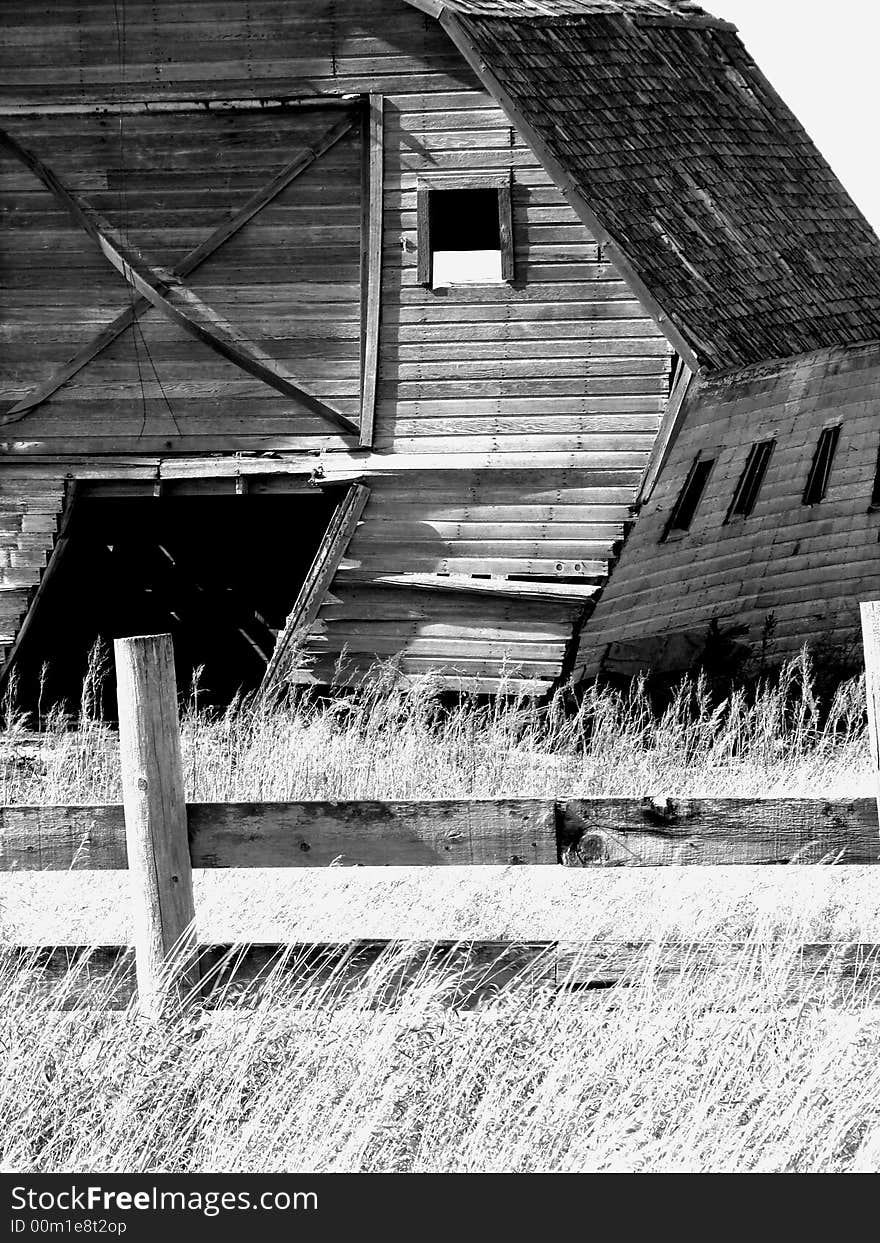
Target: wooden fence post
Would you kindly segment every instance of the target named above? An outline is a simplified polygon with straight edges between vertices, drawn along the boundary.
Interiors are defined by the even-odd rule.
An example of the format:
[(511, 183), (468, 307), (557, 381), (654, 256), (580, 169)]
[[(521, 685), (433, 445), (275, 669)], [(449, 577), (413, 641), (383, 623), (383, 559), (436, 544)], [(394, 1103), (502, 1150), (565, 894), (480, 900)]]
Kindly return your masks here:
[(127, 851), (134, 908), (138, 1008), (142, 1015), (157, 1018), (167, 1001), (179, 1000), (197, 986), (199, 977), (195, 943), (193, 891), (181, 754), (176, 684), (171, 635), (163, 634), (115, 640), (121, 766)]
[(871, 755), (875, 773), (875, 784), (878, 808), (878, 822), (880, 822), (880, 601), (861, 602), (861, 616), (866, 674), (866, 687)]

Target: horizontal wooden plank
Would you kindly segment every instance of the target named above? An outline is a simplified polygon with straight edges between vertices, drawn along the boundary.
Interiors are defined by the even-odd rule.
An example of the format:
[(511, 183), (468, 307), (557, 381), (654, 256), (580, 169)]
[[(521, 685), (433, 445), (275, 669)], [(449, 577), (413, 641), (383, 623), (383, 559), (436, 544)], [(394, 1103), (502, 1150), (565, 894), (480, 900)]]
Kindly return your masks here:
[[(624, 798), (583, 800), (506, 800), (189, 804), (189, 818), (194, 868), (351, 866), (492, 865), (526, 863), (613, 867), (739, 865), (832, 861), (843, 864), (880, 863), (877, 809), (874, 799), (691, 799)], [(122, 807), (114, 805), (0, 807), (0, 871), (124, 869), (126, 864)]]
[[(556, 864), (555, 803), (545, 800), (479, 801), (189, 804), (188, 808), (193, 866), (197, 868), (349, 866), (421, 865)], [(88, 807), (0, 807), (0, 871), (123, 869), (127, 867), (122, 806), (108, 805)]]
[[(818, 942), (792, 946), (751, 942), (687, 943), (594, 941), (587, 943), (551, 941), (394, 942), (389, 940), (354, 940), (339, 943), (202, 945), (199, 949), (201, 980), (197, 999), (209, 1008), (248, 1006), (305, 989), (339, 997), (360, 989), (374, 1006), (399, 1004), (408, 988), (427, 983), (435, 1000), (449, 1007), (466, 1009), (494, 998), (502, 988), (518, 991), (534, 1002), (562, 991), (589, 1001), (599, 992), (616, 987), (694, 987), (709, 982), (719, 1000), (728, 996), (727, 983), (740, 989), (744, 978), (771, 985), (775, 995), (785, 1002), (875, 1006), (880, 998), (880, 945), (860, 942)], [(123, 1009), (134, 994), (134, 954), (128, 946), (10, 947), (0, 952), (0, 966), (12, 992), (18, 988), (60, 1010), (82, 1006)]]
[(571, 800), (562, 805), (560, 847), (562, 859), (570, 866), (596, 866), (633, 867), (679, 865), (738, 865), (833, 862), (851, 864), (875, 864), (880, 862), (880, 839), (876, 803), (870, 799), (684, 799), (649, 798), (643, 799)]
[(525, 598), (557, 601), (579, 607), (596, 595), (598, 588), (592, 584), (588, 586), (493, 579), (478, 579), (463, 575), (400, 574), (396, 575), (380, 575), (363, 580), (373, 585), (430, 591), (506, 597), (517, 599)]

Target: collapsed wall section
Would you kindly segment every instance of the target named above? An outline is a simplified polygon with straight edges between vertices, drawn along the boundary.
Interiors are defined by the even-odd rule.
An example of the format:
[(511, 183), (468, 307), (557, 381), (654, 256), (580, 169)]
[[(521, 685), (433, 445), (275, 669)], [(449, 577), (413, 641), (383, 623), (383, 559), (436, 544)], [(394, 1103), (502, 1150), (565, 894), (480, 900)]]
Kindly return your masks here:
[[(680, 434), (623, 550), (615, 572), (583, 634), (577, 671), (584, 677), (600, 672), (630, 676), (642, 670), (677, 673), (696, 666), (721, 647), (731, 662), (775, 663), (809, 642), (819, 659), (844, 671), (859, 664), (859, 601), (880, 596), (880, 425), (880, 345), (876, 343), (820, 352), (695, 383), (687, 399)], [(743, 514), (742, 487), (756, 446), (770, 445), (770, 456), (748, 512)], [(684, 529), (676, 515), (699, 462), (709, 467), (702, 494), (688, 499), (689, 523)]]

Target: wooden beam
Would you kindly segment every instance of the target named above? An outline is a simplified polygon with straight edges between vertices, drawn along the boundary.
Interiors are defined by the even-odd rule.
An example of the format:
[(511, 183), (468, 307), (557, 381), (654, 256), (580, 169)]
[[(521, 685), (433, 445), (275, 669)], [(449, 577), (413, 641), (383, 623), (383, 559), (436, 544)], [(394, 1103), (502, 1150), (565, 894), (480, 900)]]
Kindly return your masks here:
[(510, 174), (498, 188), (499, 235), (501, 259), (501, 275), (503, 280), (511, 282), (515, 279), (515, 241), (513, 229), (512, 194), (512, 174)]
[(50, 101), (41, 104), (0, 102), (0, 117), (35, 117), (65, 115), (95, 115), (106, 116), (111, 110), (113, 116), (131, 115), (244, 111), (269, 111), (337, 108), (348, 108), (360, 98), (354, 94), (324, 94), (314, 93), (303, 96), (281, 97), (252, 97), (210, 98), (169, 94), (167, 98), (147, 100), (117, 100), (110, 104), (105, 101), (73, 103)]
[(682, 364), (673, 387), (657, 436), (646, 466), (635, 504), (640, 507), (649, 500), (661, 472), (677, 439), (685, 418), (685, 401), (694, 379), (694, 374), (686, 364)]
[(474, 72), (525, 139), (541, 164), (583, 222), (603, 245), (609, 258), (629, 285), (644, 308), (693, 372), (701, 372), (701, 364), (693, 346), (650, 291), (629, 260), (620, 244), (609, 234), (598, 218), (569, 171), (551, 152), (538, 132), (525, 118), (509, 93), (475, 49), (457, 16), (445, 7), (438, 14), (439, 23), (468, 62)]
[[(188, 817), (192, 865), (197, 868), (326, 866), (335, 860), (346, 866), (420, 866), (527, 863), (590, 867), (702, 866), (834, 862), (838, 864), (877, 865), (880, 861), (877, 806), (874, 799), (664, 799), (614, 798), (558, 801), (546, 799), (189, 804)], [(125, 869), (124, 811), (118, 805), (54, 807), (0, 807), (0, 872)]]
[[(358, 434), (358, 425), (328, 405), (302, 386), (296, 378), (186, 286), (177, 282), (170, 272), (151, 268), (129, 248), (119, 248), (108, 240), (106, 254), (117, 253), (121, 263), (113, 263), (139, 293), (191, 335), (223, 357), (284, 395), (298, 402), (352, 436)], [(136, 268), (131, 261), (132, 257), (140, 261)]]
[(560, 857), (569, 866), (625, 867), (750, 865), (788, 863), (880, 864), (880, 841), (877, 834), (877, 810), (868, 799), (825, 800), (787, 799), (690, 799), (647, 798), (643, 799), (569, 800), (561, 806)]
[(365, 173), (363, 191), (364, 208), (362, 228), (362, 293), (361, 402), (359, 444), (368, 448), (373, 442), (379, 363), (379, 334), (381, 313), (384, 185), (384, 97), (377, 94), (369, 94), (365, 117), (364, 153)]
[(6, 661), (0, 673), (0, 694), (2, 694), (16, 665), (22, 647), (32, 626), (49, 587), (63, 561), (69, 546), (70, 528), (75, 508), (78, 490), (77, 481), (69, 480), (66, 487), (65, 500), (57, 533), (45, 568), (15, 638)]
[(171, 635), (166, 634), (117, 639), (114, 644), (119, 721), (119, 740), (127, 857), (134, 917), (139, 1013), (150, 1018), (158, 1018), (168, 1001), (181, 1003), (198, 983), (199, 973), (195, 950), (195, 913), (179, 729), (177, 692)]
[(254, 193), (230, 219), (219, 226), (174, 269), (176, 275), (185, 276), (194, 270), (271, 202), (292, 183), (350, 132), (356, 123), (356, 115), (352, 112), (331, 127), (312, 144), (301, 150), (263, 187)]
[[(331, 128), (312, 146), (301, 151), (265, 186), (259, 190), (228, 220), (224, 222), (172, 269), (173, 275), (183, 278), (195, 270), (220, 247), (233, 236), (280, 193), (351, 130), (355, 122), (354, 116), (350, 115)], [(49, 377), (0, 416), (0, 425), (17, 422), (49, 398), (68, 380), (97, 356), (153, 305), (147, 298), (139, 298), (130, 304), (108, 325)]]
[[(196, 868), (260, 867), (391, 866), (455, 866), (466, 865), (557, 864), (556, 807), (552, 800), (434, 800), (430, 801), (189, 804), (188, 819), (192, 866)], [(113, 805), (90, 807), (0, 808), (0, 871), (116, 870), (126, 868), (124, 809)]]
[(355, 483), (351, 485), (333, 515), (286, 623), (279, 636), (261, 686), (263, 693), (277, 684), (281, 666), (296, 639), (305, 634), (318, 612), (348, 546), (370, 494), (370, 489), (364, 484)]
[(862, 602), (860, 606), (866, 676), (866, 690), (871, 756), (875, 775), (878, 815), (880, 819), (880, 601)]
[[(199, 1000), (209, 1008), (250, 1006), (307, 990), (337, 995), (369, 985), (372, 1004), (398, 1005), (409, 987), (429, 986), (433, 999), (450, 1008), (468, 1009), (508, 988), (528, 1000), (561, 991), (580, 997), (586, 1005), (609, 987), (708, 987), (706, 996), (729, 1008), (730, 989), (742, 989), (744, 981), (769, 979), (775, 996), (790, 1004), (877, 1005), (880, 1000), (880, 944), (856, 942), (824, 942), (800, 944), (743, 942), (507, 941), (428, 941), (353, 940), (334, 943), (200, 945)], [(51, 1006), (123, 1009), (129, 1004), (133, 990), (132, 952), (127, 947), (106, 946), (12, 947), (0, 952), (4, 977), (20, 980), (30, 1001), (39, 996)], [(378, 968), (371, 982), (365, 978), (372, 968)]]
[(426, 182), (420, 178), (417, 188), (417, 280), (419, 284), (430, 287), (432, 280), (431, 234), (430, 225), (430, 190)]
[(351, 434), (357, 435), (358, 425), (310, 393), (284, 368), (183, 284), (178, 276), (168, 270), (154, 267), (84, 200), (68, 189), (57, 175), (35, 155), (0, 129), (0, 144), (8, 149), (44, 183), (92, 239), (110, 263), (141, 296), (190, 334), (221, 356), (255, 377)]
[(512, 581), (508, 579), (477, 579), (470, 576), (453, 574), (442, 576), (413, 573), (409, 574), (388, 574), (357, 580), (367, 585), (394, 587), (437, 592), (447, 592), (518, 599), (544, 600), (581, 607), (584, 602), (593, 599), (599, 591), (599, 587), (522, 581)]

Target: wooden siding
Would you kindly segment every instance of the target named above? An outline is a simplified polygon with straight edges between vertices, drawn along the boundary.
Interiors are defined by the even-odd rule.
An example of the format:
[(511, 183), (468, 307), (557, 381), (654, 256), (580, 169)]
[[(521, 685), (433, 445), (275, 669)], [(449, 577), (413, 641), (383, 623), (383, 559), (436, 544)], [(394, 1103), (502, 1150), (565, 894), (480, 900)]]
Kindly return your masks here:
[[(809, 643), (820, 658), (842, 666), (859, 663), (859, 600), (880, 598), (880, 511), (870, 505), (880, 444), (880, 346), (875, 344), (814, 354), (695, 385), (686, 401), (684, 424), (650, 500), (641, 512), (611, 580), (583, 634), (579, 665), (590, 676), (601, 668), (626, 675), (648, 667), (677, 673), (700, 656), (711, 621), (723, 630), (745, 627), (737, 641), (758, 654), (768, 617), (776, 621), (767, 658), (775, 662)], [(690, 530), (661, 542), (663, 529), (697, 453), (717, 459)], [(775, 437), (776, 445), (752, 514), (724, 522), (752, 445)], [(813, 507), (802, 503), (804, 488), (821, 430), (840, 424), (841, 432), (825, 499)]]
[(6, 472), (0, 471), (0, 668), (5, 661), (27, 609), (28, 602), (39, 583), (53, 546), (64, 501), (64, 480), (57, 478), (31, 478), (26, 481)]
[[(97, 114), (4, 118), (4, 127), (122, 232), (127, 240), (164, 268), (173, 269), (300, 150), (306, 150), (341, 118), (337, 108), (210, 113), (206, 111), (125, 117), (122, 137), (116, 120)], [(336, 410), (356, 419), (359, 405), (361, 142), (357, 125), (188, 277), (185, 284)], [(210, 351), (156, 309), (151, 309), (26, 419), (0, 430), (8, 452), (49, 454), (74, 450), (180, 452), (255, 446), (320, 447), (339, 438), (337, 428)], [(50, 191), (8, 153), (3, 158), (3, 260), (6, 300), (2, 399), (15, 401), (46, 377), (132, 301), (127, 285)], [(334, 207), (326, 215), (319, 206), (330, 194)]]
[[(54, 478), (101, 454), (110, 475), (115, 456), (220, 453), (312, 454), (326, 473), (346, 469), (371, 483), (371, 499), (309, 644), (304, 679), (324, 674), (342, 648), (359, 669), (377, 656), (398, 656), (408, 671), (436, 670), (490, 690), (515, 662), (527, 684), (547, 686), (558, 672), (580, 601), (534, 604), (370, 587), (379, 574), (464, 574), (601, 581), (614, 554), (667, 398), (670, 346), (590, 233), (434, 20), (397, 0), (218, 3), (126, 3), (125, 72), (121, 76), (112, 6), (58, 0), (38, 10), (13, 3), (6, 11), (6, 60), (0, 95), (9, 129), (79, 178), (77, 188), (114, 220), (122, 184), (97, 137), (100, 126), (118, 157), (120, 103), (127, 107), (126, 220), (133, 241), (166, 265), (199, 241), (241, 194), (265, 182), (284, 160), (310, 114), (272, 108), (211, 112), (205, 102), (373, 92), (385, 95), (383, 269), (373, 450), (355, 450), (351, 440), (199, 347), (152, 310), (140, 321), (162, 384), (142, 357), (132, 358), (132, 333), (104, 352), (43, 408), (0, 433), (5, 455), (38, 463)], [(355, 407), (361, 329), (356, 244), (348, 230), (361, 224), (353, 134), (307, 172), (191, 278), (195, 290), (347, 414)], [(23, 245), (39, 248), (42, 233), (71, 261), (57, 276), (51, 254), (42, 254), (7, 335), (24, 344), (4, 395), (14, 397), (115, 313), (126, 294), (121, 282), (35, 182), (18, 206)], [(513, 284), (432, 291), (418, 284), (415, 222), (418, 177), (427, 173), (511, 174), (515, 267)], [(227, 134), (214, 168), (207, 168), (213, 132)], [(166, 143), (180, 151), (162, 175)], [(21, 195), (21, 169), (12, 169), (11, 193)], [(337, 600), (364, 616), (341, 616)], [(194, 117), (186, 101), (202, 101)]]

